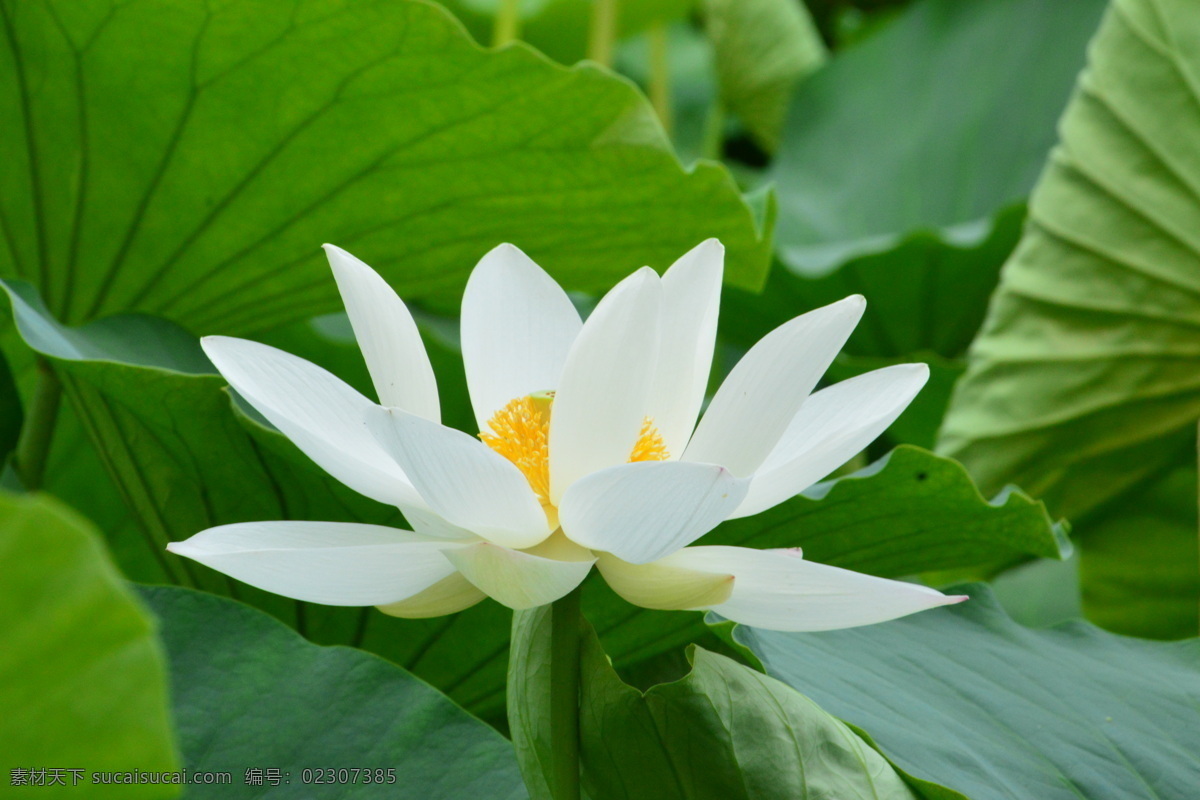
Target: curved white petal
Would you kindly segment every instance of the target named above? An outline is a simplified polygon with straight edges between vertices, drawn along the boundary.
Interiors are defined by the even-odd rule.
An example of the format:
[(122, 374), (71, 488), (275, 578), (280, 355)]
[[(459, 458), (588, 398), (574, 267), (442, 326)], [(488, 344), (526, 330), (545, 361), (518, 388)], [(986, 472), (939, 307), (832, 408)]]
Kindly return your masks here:
[(463, 297), (461, 320), (461, 342), (468, 389), (480, 432), (488, 430), (487, 424), (492, 415), (514, 398), (557, 388), (568, 352), (582, 325), (579, 315), (566, 294), (552, 278), (515, 246), (503, 243), (485, 255), (471, 274)]
[(691, 250), (674, 263), (662, 277), (663, 304), (658, 361), (646, 413), (652, 417), (671, 458), (678, 458), (683, 452), (695, 426), (703, 401), (713, 358), (717, 326), (723, 268), (724, 248), (717, 239), (709, 239)]
[(442, 616), (459, 612), (483, 600), (487, 596), (471, 583), (460, 573), (457, 571), (413, 596), (399, 602), (378, 606), (380, 611), (391, 616), (414, 619), (418, 619)]
[(776, 447), (753, 476), (749, 491), (733, 517), (742, 517), (758, 513), (794, 496), (842, 465), (874, 440), (903, 412), (927, 381), (929, 370), (925, 364), (902, 364), (879, 369), (844, 381), (813, 394), (799, 410)]
[(723, 574), (671, 566), (663, 561), (641, 564), (631, 564), (612, 555), (600, 554), (597, 567), (610, 587), (625, 600), (641, 607), (664, 610), (693, 610), (710, 608), (728, 601), (733, 589), (734, 575), (727, 573)]
[(588, 475), (575, 482), (564, 495), (558, 512), (563, 534), (584, 547), (611, 553), (626, 561), (641, 564), (659, 559), (691, 543), (718, 525), (736, 509), (747, 491), (750, 479), (739, 479), (720, 466), (677, 462), (638, 462), (611, 467)]
[(761, 550), (723, 546), (701, 546), (682, 550), (656, 563), (668, 566), (734, 576), (733, 590), (728, 600), (710, 608), (717, 613), (742, 624), (782, 631), (817, 631), (854, 627), (882, 622), (931, 608), (963, 601), (966, 596), (947, 596), (933, 589), (915, 584), (880, 578), (805, 560), (796, 552), (788, 550)]
[(440, 422), (440, 408), (434, 372), (416, 324), (406, 306), (391, 287), (370, 266), (335, 245), (325, 244), (324, 248), (355, 334), (381, 404), (402, 409), (435, 422)]
[(415, 595), (454, 573), (454, 567), (442, 553), (449, 550), (473, 545), (429, 538), (412, 532), (381, 526), (352, 523), (274, 521), (231, 524), (208, 529), (180, 542), (169, 543), (167, 550), (194, 560), (257, 588), (300, 600), (336, 606), (367, 606), (393, 603)]
[(447, 557), (471, 583), (502, 604), (514, 609), (527, 609), (550, 603), (567, 594), (582, 582), (595, 562), (594, 558), (575, 561), (549, 558), (485, 542), (447, 551)]
[(602, 299), (584, 325), (570, 352), (554, 398), (549, 437), (550, 500), (557, 505), (563, 493), (574, 481), (594, 471), (627, 462), (640, 433), (656, 362), (661, 306), (661, 289), (659, 275), (644, 267), (623, 280)]
[(227, 337), (209, 336), (201, 339), (204, 351), (235, 390), (325, 471), (351, 488), (375, 500), (395, 505), (424, 506), (402, 469), (378, 444), (366, 428), (364, 420), (365, 411), (378, 406), (333, 375), (310, 362), (274, 348), (251, 341)]
[(801, 405), (851, 333), (865, 309), (865, 299), (855, 295), (810, 312), (781, 325), (753, 346), (732, 370), (719, 389), (700, 422), (683, 456), (683, 460), (722, 464), (737, 476), (750, 476), (755, 472), (775, 446)]
[(546, 515), (524, 476), (514, 464), (469, 435), (399, 410), (374, 407), (366, 412), (367, 426), (381, 445), (404, 469), (422, 498), (438, 515), (454, 525), (469, 530), (486, 539), (510, 547), (529, 547), (545, 539), (551, 533)]

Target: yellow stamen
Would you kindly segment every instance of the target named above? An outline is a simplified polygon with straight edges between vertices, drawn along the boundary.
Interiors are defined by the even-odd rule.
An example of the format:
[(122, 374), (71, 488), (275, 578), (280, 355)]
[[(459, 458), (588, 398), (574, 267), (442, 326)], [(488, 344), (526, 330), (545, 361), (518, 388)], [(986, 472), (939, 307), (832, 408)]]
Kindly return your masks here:
[(654, 461), (662, 461), (667, 459), (669, 455), (662, 437), (658, 430), (653, 424), (653, 419), (647, 415), (644, 419), (639, 437), (635, 443), (629, 459), (630, 462)]
[[(557, 510), (549, 500), (549, 429), (554, 392), (540, 392), (531, 395), (515, 398), (494, 414), (488, 422), (489, 432), (480, 432), (479, 437), (483, 442), (517, 466), (526, 478), (552, 522), (557, 526)], [(661, 435), (654, 425), (651, 417), (646, 417), (629, 458), (630, 462), (666, 460), (669, 455)]]
[(530, 395), (513, 400), (494, 414), (487, 424), (493, 433), (482, 432), (478, 435), (484, 443), (516, 465), (524, 475), (543, 506), (549, 506), (548, 434), (552, 399), (544, 400)]

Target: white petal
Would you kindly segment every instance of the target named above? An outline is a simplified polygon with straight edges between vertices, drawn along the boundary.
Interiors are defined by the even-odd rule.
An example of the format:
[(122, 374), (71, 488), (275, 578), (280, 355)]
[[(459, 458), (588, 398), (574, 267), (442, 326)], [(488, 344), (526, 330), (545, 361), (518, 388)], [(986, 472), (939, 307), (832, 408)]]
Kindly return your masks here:
[(728, 517), (743, 499), (750, 479), (739, 479), (720, 466), (677, 462), (636, 462), (600, 470), (576, 481), (563, 496), (559, 516), (563, 531), (570, 539), (587, 548), (609, 552), (628, 562), (640, 564), (659, 559), (698, 539)]
[(351, 488), (375, 500), (395, 505), (425, 506), (401, 468), (378, 444), (365, 427), (364, 414), (375, 404), (333, 375), (308, 361), (268, 346), (236, 338), (209, 336), (201, 340), (204, 351), (235, 390), (325, 471)]
[(488, 430), (487, 423), (494, 413), (515, 398), (556, 388), (570, 348), (582, 325), (579, 315), (566, 294), (552, 278), (515, 246), (503, 243), (485, 255), (472, 273), (463, 296), (461, 320), (461, 342), (468, 389), (480, 432)]
[(461, 573), (456, 572), (411, 597), (396, 603), (379, 606), (379, 610), (388, 615), (405, 618), (418, 619), (442, 616), (459, 612), (483, 600), (487, 595), (470, 583)]
[(663, 304), (658, 361), (647, 412), (653, 419), (671, 458), (678, 458), (686, 447), (701, 409), (712, 363), (717, 327), (723, 269), (724, 248), (717, 239), (708, 239), (683, 256), (662, 276)]
[(413, 596), (453, 574), (454, 568), (443, 554), (446, 550), (473, 545), (434, 539), (399, 529), (355, 523), (275, 521), (230, 524), (205, 530), (184, 541), (169, 544), (167, 550), (192, 559), (257, 588), (300, 600), (336, 606), (366, 606), (392, 603)]
[(575, 561), (561, 560), (509, 549), (492, 543), (478, 543), (447, 552), (447, 557), (471, 583), (502, 604), (514, 609), (527, 609), (550, 603), (567, 594), (582, 582), (595, 562), (594, 558)]
[(754, 473), (775, 446), (801, 405), (851, 333), (866, 307), (862, 296), (856, 295), (798, 317), (777, 328), (753, 346), (733, 369), (714, 397), (683, 456), (683, 460), (722, 464), (739, 476), (748, 476)]
[(572, 482), (594, 471), (627, 462), (640, 433), (656, 361), (661, 303), (660, 279), (654, 271), (644, 267), (618, 284), (604, 297), (591, 314), (572, 347), (554, 398), (549, 435), (551, 500), (556, 505)]
[(437, 538), (456, 540), (468, 539), (473, 540), (478, 538), (475, 534), (464, 528), (454, 525), (447, 521), (425, 506), (416, 506), (400, 505), (398, 507), (413, 530), (419, 533)]
[(905, 409), (927, 381), (929, 370), (925, 364), (904, 364), (879, 369), (844, 381), (816, 393), (809, 397), (794, 418), (778, 444), (754, 475), (747, 496), (732, 517), (742, 517), (758, 513), (794, 496), (842, 465), (878, 437)]
[(524, 476), (515, 465), (472, 436), (399, 410), (374, 407), (367, 412), (367, 425), (380, 443), (400, 464), (425, 502), (441, 517), (488, 540), (510, 547), (529, 547), (545, 539), (551, 533), (546, 515)]
[(656, 563), (673, 567), (734, 575), (733, 593), (726, 602), (711, 607), (716, 613), (741, 624), (782, 631), (817, 631), (854, 627), (886, 621), (924, 610), (965, 600), (966, 596), (948, 596), (924, 586), (880, 578), (805, 560), (796, 552), (788, 550), (761, 550), (723, 546), (704, 546), (684, 549)]
[(368, 265), (336, 246), (325, 244), (325, 249), (347, 312), (381, 404), (399, 408), (435, 422), (440, 422), (439, 398), (433, 369), (416, 324), (406, 306), (391, 287)]
[(729, 600), (734, 586), (734, 575), (727, 573), (723, 574), (671, 566), (664, 561), (642, 564), (631, 564), (611, 555), (601, 553), (596, 565), (610, 587), (625, 600), (641, 607), (665, 610), (689, 610), (710, 608)]

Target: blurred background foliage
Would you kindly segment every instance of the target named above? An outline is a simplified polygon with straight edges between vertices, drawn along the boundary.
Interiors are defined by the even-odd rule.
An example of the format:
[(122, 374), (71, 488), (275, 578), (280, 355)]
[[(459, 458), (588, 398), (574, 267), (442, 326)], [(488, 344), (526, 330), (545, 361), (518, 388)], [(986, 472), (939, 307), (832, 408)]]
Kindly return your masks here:
[[(924, 661), (944, 636), (991, 656), (969, 667), (1034, 705), (1043, 701), (1036, 677), (1064, 672), (1097, 678), (1088, 695), (1070, 680), (1053, 690), (1079, 704), (1112, 705), (1097, 659), (1110, 657), (1196, 700), (1194, 644), (1128, 643), (1084, 624), (1036, 636), (1024, 628), (1083, 616), (1107, 630), (1152, 639), (1188, 639), (1200, 632), (1200, 552), (1196, 469), (1200, 232), (1200, 11), (1184, 0), (809, 0), (446, 0), (159, 2), (0, 0), (0, 239), (0, 454), (8, 493), (41, 490), (56, 500), (4, 499), (0, 552), (38, 526), (81, 528), (108, 573), (89, 576), (130, 619), (157, 620), (163, 635), (139, 667), (158, 677), (120, 691), (139, 709), (165, 668), (204, 687), (212, 669), (188, 639), (219, 618), (226, 648), (246, 648), (244, 683), (210, 689), (236, 705), (253, 693), (324, 692), (346, 670), (372, 670), (369, 684), (343, 698), (342, 715), (366, 714), (374, 692), (414, 692), (438, 710), (413, 730), (460, 725), (483, 765), (448, 791), (521, 795), (504, 741), (409, 673), (504, 732), (510, 612), (489, 601), (451, 618), (414, 621), (292, 602), (238, 584), (162, 549), (208, 526), (254, 519), (328, 519), (403, 524), (401, 516), (336, 484), (229, 391), (198, 347), (199, 334), (247, 335), (317, 362), (369, 395), (371, 385), (317, 245), (332, 240), (374, 265), (413, 307), (439, 378), (445, 422), (473, 433), (457, 339), (457, 302), (470, 267), (497, 242), (516, 242), (572, 292), (580, 307), (643, 262), (659, 269), (710, 235), (724, 241), (728, 255), (714, 384), (760, 336), (795, 315), (855, 292), (868, 297), (868, 313), (825, 379), (832, 382), (905, 360), (929, 362), (932, 380), (911, 408), (842, 474), (768, 513), (721, 527), (705, 543), (804, 546), (807, 557), (882, 576), (989, 580), (978, 605), (856, 635), (762, 639), (687, 615), (630, 608), (596, 579), (585, 584), (585, 611), (617, 673), (599, 679), (613, 697), (689, 675), (667, 693), (687, 699), (719, 670), (762, 667), (873, 736), (902, 781), (896, 797), (1024, 797), (986, 776), (1004, 726), (1043, 726), (1037, 713), (996, 716), (970, 686), (937, 717), (948, 731), (968, 723), (980, 736), (910, 751), (903, 736), (859, 706), (885, 702), (830, 657), (889, 672), (889, 687), (914, 681), (901, 665), (872, 665), (870, 652), (897, 652), (954, 682), (952, 662)], [(321, 661), (278, 624), (215, 593), (259, 608), (317, 644), (349, 644), (390, 661), (321, 660), (324, 674), (291, 681), (273, 660), (278, 647)], [(1011, 760), (1014, 774), (1048, 769), (1045, 798), (1079, 775), (1046, 752), (1092, 742), (1078, 719)], [(177, 750), (190, 765), (216, 741), (203, 689), (173, 695)], [(1181, 799), (1198, 764), (1166, 746), (1108, 778), (1121, 787), (1168, 762), (1145, 787)], [(840, 722), (798, 706), (762, 725), (794, 724), (844, 743)], [(263, 729), (319, 725), (279, 703), (260, 709)], [(1165, 711), (1165, 729), (1184, 742), (1198, 730), (1180, 711)], [(933, 703), (920, 687), (888, 695), (911, 710)], [(144, 588), (139, 607), (107, 559)], [(147, 763), (168, 759), (160, 730)], [(402, 739), (385, 739), (388, 758), (408, 752)], [(1043, 664), (1036, 651), (1053, 645), (1062, 663)], [(777, 688), (728, 672), (767, 696)], [(707, 650), (694, 670), (685, 645)], [(1132, 722), (1133, 742), (1156, 736)]]

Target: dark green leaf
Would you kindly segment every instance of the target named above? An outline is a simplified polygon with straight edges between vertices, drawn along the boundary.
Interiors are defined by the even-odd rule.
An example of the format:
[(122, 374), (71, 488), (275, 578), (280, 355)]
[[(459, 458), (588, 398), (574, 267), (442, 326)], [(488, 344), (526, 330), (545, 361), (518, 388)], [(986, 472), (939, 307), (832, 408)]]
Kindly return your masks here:
[(178, 768), (168, 709), (165, 660), (151, 619), (116, 570), (91, 524), (49, 497), (0, 495), (0, 562), (5, 565), (0, 590), (0, 709), (0, 767), (5, 785), (13, 785), (13, 769), (55, 768), (83, 770), (83, 783), (74, 788), (72, 774), (63, 772), (64, 787), (36, 786), (27, 790), (38, 797), (165, 798), (178, 796), (178, 787), (158, 785), (119, 786), (90, 784), (92, 771), (172, 771)]
[[(226, 599), (173, 587), (144, 587), (141, 593), (158, 617), (170, 661), (175, 715), (184, 757), (189, 770), (232, 771), (232, 785), (189, 787), (188, 798), (199, 798), (411, 798), (415, 800), (460, 800), (471, 797), (505, 800), (526, 797), (510, 743), (417, 678), (372, 655), (347, 648), (314, 646), (262, 613)], [(287, 776), (288, 784), (276, 787), (247, 785), (243, 779), (248, 768), (277, 768)], [(351, 787), (339, 782), (337, 770), (357, 768), (372, 773), (354, 780)], [(333, 779), (319, 785), (305, 779), (305, 770), (334, 769)], [(379, 783), (377, 770), (393, 769), (394, 781)]]
[(811, 697), (833, 714), (867, 730), (885, 753), (903, 769), (958, 789), (975, 800), (1076, 800), (1080, 798), (1191, 800), (1200, 781), (1200, 641), (1152, 643), (1109, 634), (1085, 623), (1071, 623), (1052, 630), (1030, 630), (1011, 621), (995, 602), (986, 586), (967, 586), (973, 600), (876, 626), (817, 634), (791, 634), (754, 630), (751, 643), (772, 674)]
[(1002, 264), (1018, 240), (1024, 215), (1022, 207), (1011, 207), (999, 212), (993, 225), (978, 242), (961, 246), (943, 242), (931, 233), (914, 233), (886, 252), (856, 256), (831, 273), (818, 275), (796, 274), (777, 262), (761, 296), (735, 290), (725, 291), (721, 332), (727, 340), (747, 349), (775, 327), (808, 310), (831, 303), (853, 294), (863, 294), (868, 302), (866, 313), (843, 351), (849, 355), (895, 359), (928, 350), (947, 358), (962, 357), (982, 322)]
[(151, 311), (206, 333), (260, 330), (337, 308), (336, 292), (318, 247), (333, 240), (375, 264), (402, 294), (456, 302), (471, 266), (502, 240), (518, 243), (572, 289), (603, 289), (646, 262), (662, 268), (702, 239), (719, 236), (729, 249), (728, 280), (755, 289), (765, 275), (771, 245), (726, 171), (712, 162), (683, 171), (645, 100), (627, 82), (592, 66), (564, 69), (522, 46), (484, 52), (441, 8), (412, 0), (320, 0), (298, 5), (261, 0), (216, 5), (202, 0), (80, 0), (2, 0), (0, 21), (0, 143), (10, 166), (0, 176), (0, 276), (31, 280), (58, 318), (74, 322), (129, 310)]

